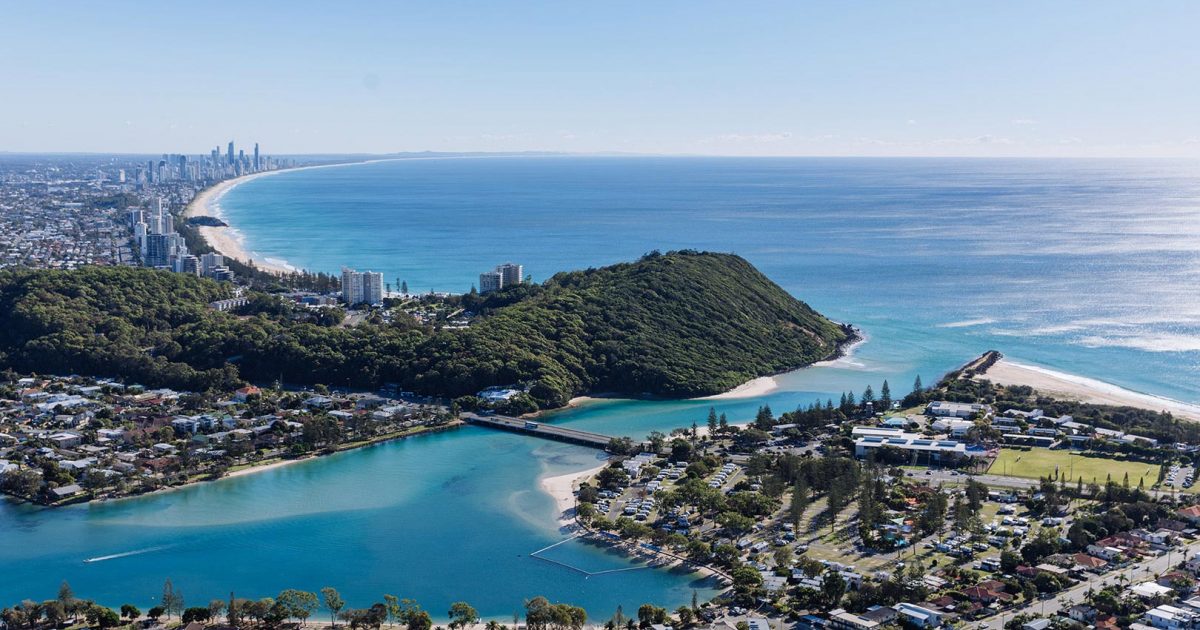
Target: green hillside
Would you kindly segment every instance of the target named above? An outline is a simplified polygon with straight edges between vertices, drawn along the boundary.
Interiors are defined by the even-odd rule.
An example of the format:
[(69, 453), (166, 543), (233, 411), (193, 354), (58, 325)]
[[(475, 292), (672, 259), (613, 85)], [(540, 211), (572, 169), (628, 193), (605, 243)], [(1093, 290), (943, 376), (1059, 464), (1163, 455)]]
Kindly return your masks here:
[(141, 269), (91, 268), (73, 271), (0, 271), (0, 364), (17, 370), (118, 376), (148, 384), (194, 389), (225, 388), (244, 380), (369, 387), (391, 382), (419, 392), (454, 397), (495, 385), (526, 384), (536, 406), (558, 407), (572, 396), (591, 392), (687, 397), (721, 392), (753, 377), (803, 366), (831, 355), (849, 332), (792, 297), (738, 256), (692, 252), (652, 254), (636, 262), (556, 275), (545, 283), (485, 297), (463, 296), (462, 303), (483, 313), (468, 330), (437, 330), (411, 325), (364, 324), (350, 329), (299, 321), (285, 312), (239, 317), (206, 309), (207, 302), (227, 296), (228, 288), (200, 278)]

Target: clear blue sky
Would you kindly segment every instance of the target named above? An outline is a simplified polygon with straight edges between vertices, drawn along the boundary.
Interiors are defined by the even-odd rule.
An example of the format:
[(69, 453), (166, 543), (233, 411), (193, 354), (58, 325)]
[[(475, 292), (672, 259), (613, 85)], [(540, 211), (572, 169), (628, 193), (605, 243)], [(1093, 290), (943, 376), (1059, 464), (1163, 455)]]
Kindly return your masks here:
[(997, 2), (707, 2), (698, 0), (617, 2), (432, 1), (423, 3), (309, 2), (0, 2), (0, 151), (201, 152), (234, 138), (242, 146), (258, 141), (271, 153), (530, 150), (789, 155), (993, 155), (1200, 156), (1200, 2), (1015, 1)]

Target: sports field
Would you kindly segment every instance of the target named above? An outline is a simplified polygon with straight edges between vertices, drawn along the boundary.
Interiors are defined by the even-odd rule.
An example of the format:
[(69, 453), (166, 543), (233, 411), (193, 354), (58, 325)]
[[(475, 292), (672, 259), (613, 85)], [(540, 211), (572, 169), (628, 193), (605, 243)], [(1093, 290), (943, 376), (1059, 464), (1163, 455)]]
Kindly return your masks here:
[(1148, 488), (1158, 481), (1159, 466), (1155, 464), (1117, 460), (1086, 456), (1072, 451), (1034, 448), (1027, 451), (1003, 449), (988, 471), (988, 474), (1038, 479), (1048, 476), (1053, 479), (1061, 478), (1072, 483), (1081, 477), (1085, 484), (1096, 482), (1102, 486), (1109, 477), (1120, 484), (1128, 473), (1130, 487), (1136, 487), (1140, 481)]

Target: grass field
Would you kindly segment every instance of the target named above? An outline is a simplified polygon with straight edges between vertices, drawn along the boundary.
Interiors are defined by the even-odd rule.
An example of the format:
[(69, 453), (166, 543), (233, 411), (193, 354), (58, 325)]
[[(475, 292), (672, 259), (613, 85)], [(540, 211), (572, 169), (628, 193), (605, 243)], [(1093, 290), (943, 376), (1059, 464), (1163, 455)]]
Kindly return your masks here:
[(1081, 476), (1085, 484), (1094, 482), (1103, 485), (1110, 475), (1113, 481), (1121, 484), (1128, 473), (1130, 487), (1136, 487), (1140, 481), (1148, 488), (1158, 482), (1159, 465), (1154, 464), (1090, 457), (1072, 451), (1035, 448), (1027, 451), (1003, 449), (988, 471), (988, 474), (1037, 479), (1049, 476), (1056, 479), (1060, 477), (1072, 484)]

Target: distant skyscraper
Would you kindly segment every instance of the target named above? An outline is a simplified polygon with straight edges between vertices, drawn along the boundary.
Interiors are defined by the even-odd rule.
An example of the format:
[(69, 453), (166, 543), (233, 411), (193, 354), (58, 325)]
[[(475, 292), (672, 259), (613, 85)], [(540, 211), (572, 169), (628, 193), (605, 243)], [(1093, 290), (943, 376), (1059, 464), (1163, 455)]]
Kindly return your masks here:
[(225, 266), (224, 258), (221, 254), (215, 253), (206, 253), (201, 255), (200, 260), (201, 271), (202, 275), (209, 276), (213, 275), (216, 270)]
[(503, 286), (503, 274), (497, 271), (491, 271), (480, 274), (479, 279), (479, 292), (482, 294), (500, 290)]
[(368, 271), (360, 272), (347, 268), (342, 268), (342, 287), (343, 301), (350, 306), (364, 303), (369, 304), (376, 304), (382, 302), (383, 296), (383, 280), (382, 273)]
[(257, 141), (254, 146), (253, 165), (255, 172), (261, 169), (259, 146)]
[(503, 287), (513, 286), (519, 284), (523, 281), (523, 266), (515, 263), (508, 262), (496, 267), (495, 271), (500, 272), (503, 277)]
[(523, 266), (510, 262), (499, 265), (492, 271), (481, 274), (479, 281), (479, 293), (487, 293), (523, 283)]
[(148, 234), (145, 239), (146, 246), (143, 252), (143, 264), (148, 267), (171, 267), (172, 260), (177, 254), (175, 238), (174, 234)]
[(229, 141), (227, 149), (227, 162), (229, 165), (233, 165), (235, 160), (234, 155), (234, 141)]

